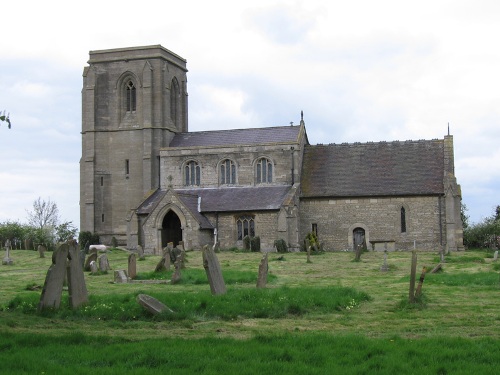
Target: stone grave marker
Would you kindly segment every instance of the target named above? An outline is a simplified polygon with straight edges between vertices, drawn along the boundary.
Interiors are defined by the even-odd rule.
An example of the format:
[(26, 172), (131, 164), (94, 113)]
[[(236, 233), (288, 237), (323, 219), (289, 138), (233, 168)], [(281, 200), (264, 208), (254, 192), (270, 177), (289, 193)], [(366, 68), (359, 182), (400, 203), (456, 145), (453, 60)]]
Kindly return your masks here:
[(90, 264), (92, 261), (97, 262), (97, 253), (93, 253), (89, 254), (85, 262), (84, 269), (84, 271), (90, 271)]
[(131, 253), (128, 258), (128, 275), (130, 279), (134, 279), (135, 278), (137, 274), (136, 257), (135, 253)]
[(149, 312), (155, 315), (159, 314), (165, 311), (168, 311), (172, 313), (174, 312), (164, 304), (158, 300), (148, 295), (144, 294), (139, 294), (137, 297), (137, 302), (145, 309)]
[(128, 283), (128, 278), (125, 270), (115, 270), (114, 273), (114, 282), (117, 283)]
[(8, 238), (5, 243), (6, 254), (2, 261), (2, 264), (5, 265), (13, 265), (13, 261), (10, 257), (11, 242)]
[(52, 264), (48, 270), (38, 306), (38, 311), (42, 311), (46, 308), (51, 308), (58, 309), (60, 305), (63, 286), (66, 273), (66, 261), (68, 257), (69, 246), (61, 246), (52, 253)]
[(111, 268), (109, 264), (108, 258), (106, 254), (103, 254), (98, 257), (98, 262), (99, 270), (102, 272), (106, 272), (110, 270), (111, 270)]
[(387, 251), (384, 251), (384, 260), (383, 264), (380, 268), (380, 270), (381, 272), (385, 272), (389, 271), (389, 267), (387, 263)]
[(262, 258), (260, 262), (259, 267), (257, 283), (257, 288), (265, 288), (267, 284), (268, 266), (268, 253), (266, 253)]
[(91, 261), (90, 264), (90, 270), (91, 274), (95, 275), (96, 274), (98, 273), (98, 266), (96, 262), (97, 261)]
[(165, 271), (167, 270), (166, 265), (168, 254), (163, 256), (162, 257), (157, 264), (155, 268), (154, 272), (160, 272)]
[(309, 263), (312, 263), (310, 258), (311, 254), (311, 246), (308, 246), (307, 249), (307, 261), (305, 262)]
[(80, 253), (76, 241), (69, 241), (69, 243), (61, 245), (63, 247), (68, 247), (68, 256), (67, 275), (68, 281), (69, 301), (70, 307), (74, 309), (77, 308), (83, 304), (88, 303), (88, 295), (83, 270), (80, 261)]
[(498, 259), (498, 255), (499, 251), (497, 250), (494, 252), (493, 261), (497, 261)]
[(203, 263), (207, 276), (210, 285), (211, 293), (214, 295), (226, 294), (226, 288), (218, 259), (214, 252), (212, 248), (205, 244), (202, 251)]
[(37, 248), (39, 255), (40, 258), (45, 258), (45, 252), (47, 251), (46, 247), (40, 244)]
[(181, 269), (182, 261), (181, 256), (179, 256), (174, 264), (174, 272), (172, 275), (171, 279), (171, 283), (174, 284), (180, 281), (181, 279)]
[(183, 241), (179, 241), (178, 246), (177, 244), (177, 249), (178, 247), (181, 251), (185, 251), (184, 243)]

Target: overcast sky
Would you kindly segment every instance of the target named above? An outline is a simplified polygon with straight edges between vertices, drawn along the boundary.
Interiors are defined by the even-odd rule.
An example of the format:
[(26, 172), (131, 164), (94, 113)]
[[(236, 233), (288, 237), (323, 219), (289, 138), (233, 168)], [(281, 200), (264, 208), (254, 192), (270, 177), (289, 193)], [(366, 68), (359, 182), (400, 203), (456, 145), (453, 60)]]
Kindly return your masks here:
[(329, 0), (279, 1), (267, 0), (235, 1), (205, 0), (161, 1), (8, 1), (1, 8), (0, 109), (9, 111), (13, 126), (11, 130), (0, 122), (0, 221), (15, 220), (26, 222), (27, 212), (36, 198), (51, 199), (58, 204), (62, 220), (79, 225), (79, 159), (81, 155), (81, 100), (82, 72), (92, 50), (159, 44), (185, 58), (188, 64), (189, 126), (190, 131), (288, 125), (291, 121), (298, 125), (302, 109), (310, 144), (444, 138), (449, 129), (454, 138), (456, 174), (472, 223), (492, 214), (495, 206), (500, 204), (500, 150), (497, 145), (500, 138), (500, 2), (493, 0), (447, 1)]

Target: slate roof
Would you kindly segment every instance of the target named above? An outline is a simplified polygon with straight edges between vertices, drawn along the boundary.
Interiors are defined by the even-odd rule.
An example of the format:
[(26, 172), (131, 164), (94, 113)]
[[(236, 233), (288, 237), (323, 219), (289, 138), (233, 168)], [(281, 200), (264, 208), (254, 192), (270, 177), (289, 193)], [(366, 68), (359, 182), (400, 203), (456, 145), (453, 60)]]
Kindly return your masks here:
[(442, 194), (444, 190), (443, 180), (444, 174), (444, 140), (424, 140), (418, 141), (341, 144), (305, 146), (301, 181), (302, 197), (344, 197), (426, 195)]
[(292, 186), (283, 186), (261, 186), (243, 187), (213, 188), (176, 190), (176, 192), (182, 194), (181, 197), (185, 194), (191, 194), (201, 197), (201, 212), (232, 212), (252, 210), (278, 210), (281, 206)]
[(270, 127), (246, 129), (239, 129), (212, 131), (189, 132), (176, 134), (168, 147), (199, 147), (245, 145), (263, 144), (284, 143), (298, 142), (301, 126), (282, 126), (280, 127)]

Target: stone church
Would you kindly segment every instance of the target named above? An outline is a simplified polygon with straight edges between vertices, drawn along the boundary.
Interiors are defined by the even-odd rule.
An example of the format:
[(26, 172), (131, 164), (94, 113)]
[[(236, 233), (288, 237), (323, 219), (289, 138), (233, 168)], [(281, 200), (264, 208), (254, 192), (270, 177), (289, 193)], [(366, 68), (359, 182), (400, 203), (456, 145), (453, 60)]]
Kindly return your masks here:
[(404, 250), (411, 249), (455, 251), (463, 249), (462, 226), (460, 213), (461, 191), (454, 174), (453, 138), (449, 134), (440, 139), (430, 140), (318, 145), (310, 145), (302, 113), (299, 125), (213, 131), (188, 132), (187, 61), (159, 45), (92, 51), (83, 73), (82, 106), (82, 146), (80, 196), (81, 230), (99, 233), (101, 242), (109, 244), (113, 237), (123, 246), (133, 250), (140, 244), (146, 253), (159, 255), (168, 242), (184, 242), (185, 248), (194, 250), (218, 240), (222, 248), (241, 247), (244, 236), (260, 236), (262, 251), (272, 251), (275, 240), (284, 239), (291, 251), (299, 250), (306, 235), (314, 231), (327, 251), (354, 250), (359, 244), (371, 250)]

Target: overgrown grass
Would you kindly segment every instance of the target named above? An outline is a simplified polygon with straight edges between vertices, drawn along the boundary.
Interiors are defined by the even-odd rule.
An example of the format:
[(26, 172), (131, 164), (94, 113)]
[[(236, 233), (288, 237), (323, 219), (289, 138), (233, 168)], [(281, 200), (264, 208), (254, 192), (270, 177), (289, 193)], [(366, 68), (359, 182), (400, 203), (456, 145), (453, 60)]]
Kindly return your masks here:
[(335, 336), (324, 334), (301, 332), (286, 333), (282, 335), (261, 335), (245, 340), (214, 337), (184, 339), (172, 338), (133, 340), (102, 336), (90, 336), (78, 331), (66, 335), (56, 336), (1, 332), (0, 345), (2, 356), (0, 363), (0, 372), (4, 374), (86, 374), (90, 373), (109, 374), (161, 374), (165, 373), (188, 374), (369, 374), (377, 373), (408, 374), (417, 372), (421, 374), (495, 374), (500, 364), (500, 341), (489, 339), (466, 340), (461, 338), (433, 338), (417, 340), (406, 340), (395, 337), (388, 339), (370, 339), (357, 335)]
[[(138, 320), (180, 320), (184, 319), (197, 320), (215, 319), (232, 320), (239, 318), (260, 318), (277, 319), (308, 314), (325, 314), (354, 309), (362, 302), (370, 300), (369, 296), (352, 288), (339, 287), (317, 288), (294, 288), (282, 287), (271, 289), (230, 289), (226, 295), (212, 296), (209, 291), (185, 294), (176, 292), (151, 294), (156, 298), (167, 305), (174, 313), (167, 312), (155, 317), (141, 308), (135, 299), (135, 295), (121, 295), (91, 296), (88, 304), (80, 309), (74, 310), (68, 308), (67, 297), (62, 301), (61, 306), (57, 311), (45, 310), (41, 315), (49, 317), (80, 319), (115, 320), (123, 321)], [(36, 310), (39, 299), (37, 295), (15, 297), (7, 306), (8, 311), (29, 314), (37, 314)]]
[(424, 280), (428, 284), (433, 284), (449, 286), (456, 286), (473, 287), (484, 286), (494, 288), (500, 288), (499, 277), (498, 273), (492, 272), (459, 273), (455, 273), (451, 274), (443, 272), (444, 273), (428, 274)]

